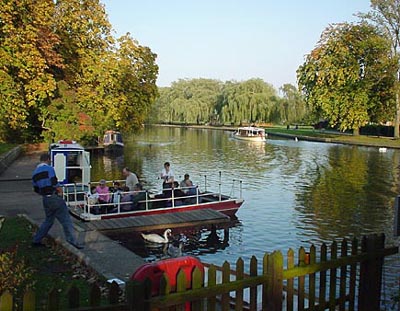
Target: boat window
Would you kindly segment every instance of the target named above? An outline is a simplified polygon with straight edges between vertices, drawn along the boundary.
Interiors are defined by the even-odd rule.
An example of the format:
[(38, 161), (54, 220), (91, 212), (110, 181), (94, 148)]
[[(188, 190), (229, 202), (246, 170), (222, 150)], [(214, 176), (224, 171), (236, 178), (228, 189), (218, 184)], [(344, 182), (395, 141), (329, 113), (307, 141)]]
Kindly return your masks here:
[(74, 153), (70, 152), (67, 155), (67, 166), (79, 166), (78, 157), (78, 153)]

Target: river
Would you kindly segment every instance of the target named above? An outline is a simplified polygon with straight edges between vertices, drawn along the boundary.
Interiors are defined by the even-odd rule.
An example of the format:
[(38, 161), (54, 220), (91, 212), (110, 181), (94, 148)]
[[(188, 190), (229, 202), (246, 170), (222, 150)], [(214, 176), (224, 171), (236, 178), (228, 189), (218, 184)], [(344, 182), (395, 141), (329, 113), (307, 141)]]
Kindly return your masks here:
[[(223, 231), (218, 231), (220, 242), (212, 245), (205, 243), (208, 233), (205, 229), (190, 233), (185, 232), (186, 239), (183, 253), (199, 256), (204, 261), (220, 265), (227, 259), (233, 266), (238, 257), (244, 258), (247, 267), (252, 254), (261, 260), (265, 252), (280, 250), (285, 254), (290, 247), (296, 250), (301, 246), (309, 248), (312, 243), (318, 247), (324, 242), (329, 243), (373, 233), (385, 233), (388, 246), (399, 246), (399, 238), (393, 237), (394, 199), (399, 192), (400, 164), (400, 151), (389, 149), (382, 153), (375, 147), (364, 147), (269, 138), (266, 144), (240, 141), (231, 138), (230, 132), (219, 130), (162, 127), (147, 127), (142, 132), (124, 138), (125, 148), (123, 156), (112, 158), (99, 156), (92, 158), (92, 180), (122, 178), (121, 170), (126, 165), (136, 172), (147, 188), (160, 188), (162, 182), (157, 179), (165, 162), (169, 161), (177, 179), (182, 180), (184, 173), (189, 173), (194, 184), (201, 184), (204, 176), (217, 176), (220, 170), (225, 181), (242, 180), (244, 204), (236, 215), (238, 219), (231, 224), (228, 241), (223, 241)], [(400, 271), (399, 255), (386, 259), (383, 283), (386, 301), (390, 301), (390, 297), (398, 287)], [(146, 249), (136, 236), (125, 232), (116, 238), (149, 261), (162, 257), (162, 250)], [(225, 193), (231, 188), (224, 188)]]

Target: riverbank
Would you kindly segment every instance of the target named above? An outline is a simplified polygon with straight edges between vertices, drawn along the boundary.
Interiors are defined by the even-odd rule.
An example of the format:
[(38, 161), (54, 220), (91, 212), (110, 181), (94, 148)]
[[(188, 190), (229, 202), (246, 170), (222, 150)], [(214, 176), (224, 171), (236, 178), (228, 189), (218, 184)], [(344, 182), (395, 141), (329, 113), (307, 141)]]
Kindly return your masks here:
[[(400, 139), (396, 139), (392, 137), (374, 136), (359, 135), (355, 136), (351, 134), (343, 133), (335, 131), (323, 130), (316, 130), (308, 126), (295, 128), (277, 127), (264, 127), (269, 137), (278, 137), (288, 139), (293, 139), (325, 143), (330, 143), (350, 145), (369, 147), (385, 148), (400, 149)], [(194, 125), (181, 125), (159, 124), (154, 125), (157, 126), (183, 128), (206, 129), (229, 131), (234, 132), (238, 127), (224, 126)]]
[[(61, 225), (57, 222), (55, 222), (49, 233), (49, 238), (54, 241), (61, 247), (74, 254), (79, 261), (89, 266), (106, 279), (118, 278), (124, 281), (128, 280), (134, 271), (144, 263), (143, 259), (102, 234), (100, 231), (87, 229), (79, 220), (73, 218), (73, 223), (79, 244), (84, 244), (84, 249), (78, 250), (65, 241), (63, 230)], [(7, 218), (22, 215), (35, 226), (39, 226), (45, 218), (41, 197), (32, 191), (31, 174), (38, 162), (39, 156), (42, 151), (39, 147), (38, 150), (34, 150), (23, 154), (12, 163), (4, 172), (0, 174), (0, 195), (2, 199), (1, 208), (1, 214)]]

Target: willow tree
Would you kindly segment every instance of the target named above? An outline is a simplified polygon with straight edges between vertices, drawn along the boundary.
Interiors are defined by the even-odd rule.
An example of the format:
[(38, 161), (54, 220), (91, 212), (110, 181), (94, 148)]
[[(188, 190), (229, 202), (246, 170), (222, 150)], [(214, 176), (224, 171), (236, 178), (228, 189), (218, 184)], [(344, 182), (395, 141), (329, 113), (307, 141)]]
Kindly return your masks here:
[[(155, 104), (157, 108), (153, 113), (154, 119), (163, 122), (178, 123), (201, 124), (209, 122), (213, 117), (215, 108), (221, 88), (221, 82), (216, 80), (199, 78), (201, 79), (181, 79), (172, 83), (171, 87), (167, 88), (163, 88), (160, 92), (160, 96), (157, 100)], [(159, 116), (154, 116), (155, 113)]]
[(358, 135), (360, 127), (371, 121), (385, 121), (387, 114), (394, 111), (393, 92), (396, 65), (390, 57), (390, 44), (374, 27), (365, 23), (356, 25), (345, 23), (330, 26), (324, 31), (316, 47), (306, 58), (305, 62), (297, 71), (299, 87), (305, 96), (306, 101), (316, 116), (329, 120), (331, 126), (336, 126), (343, 131), (351, 128)]
[(283, 95), (278, 108), (280, 112), (281, 121), (286, 124), (300, 123), (306, 116), (307, 114), (307, 108), (304, 99), (301, 94), (295, 86), (291, 84), (284, 84), (280, 89)]
[(269, 122), (273, 108), (277, 100), (276, 90), (269, 84), (260, 79), (251, 79), (243, 82), (232, 82), (226, 83), (223, 89), (220, 104), (219, 104), (223, 122), (236, 124), (258, 122)]

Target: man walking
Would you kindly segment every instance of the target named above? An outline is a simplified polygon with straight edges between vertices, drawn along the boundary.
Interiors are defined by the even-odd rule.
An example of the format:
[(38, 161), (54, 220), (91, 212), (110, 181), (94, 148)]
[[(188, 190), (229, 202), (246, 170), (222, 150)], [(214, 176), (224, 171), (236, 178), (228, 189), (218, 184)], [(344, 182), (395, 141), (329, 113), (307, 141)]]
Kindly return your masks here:
[(78, 249), (82, 249), (83, 247), (77, 244), (71, 219), (65, 202), (62, 197), (62, 189), (59, 184), (53, 167), (50, 164), (50, 157), (48, 153), (40, 155), (40, 163), (33, 172), (32, 179), (33, 188), (35, 192), (42, 196), (43, 207), (45, 212), (45, 219), (34, 236), (32, 244), (34, 246), (44, 246), (41, 241), (47, 234), (54, 223), (55, 218), (59, 221), (63, 228), (66, 239), (66, 241)]

